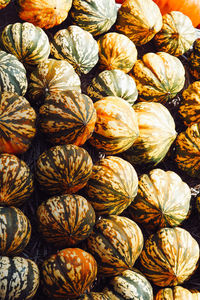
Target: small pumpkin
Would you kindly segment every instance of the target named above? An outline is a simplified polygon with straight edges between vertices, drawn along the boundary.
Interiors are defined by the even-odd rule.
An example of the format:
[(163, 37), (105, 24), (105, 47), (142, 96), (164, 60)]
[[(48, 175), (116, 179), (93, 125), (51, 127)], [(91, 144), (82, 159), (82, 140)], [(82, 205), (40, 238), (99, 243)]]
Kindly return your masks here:
[(23, 299), (24, 300), (32, 299), (36, 293), (39, 286), (39, 271), (38, 267), (34, 261), (21, 257), (16, 256), (14, 257), (0, 256), (0, 267), (1, 265), (0, 274), (0, 298), (3, 300), (12, 300), (14, 299), (19, 300)]
[(0, 9), (2, 9), (6, 7), (11, 1), (12, 0), (0, 0)]
[(20, 206), (28, 200), (32, 193), (34, 188), (33, 185), (33, 175), (25, 162), (14, 155), (5, 153), (0, 155), (0, 205), (3, 206), (5, 205), (10, 206)]
[(19, 154), (26, 152), (30, 146), (32, 140), (35, 135), (36, 131), (36, 114), (34, 110), (30, 105), (28, 101), (24, 97), (11, 93), (5, 92), (0, 94), (0, 109), (1, 113), (0, 118), (0, 130), (1, 134), (0, 139), (0, 153), (4, 153)]
[(180, 286), (176, 286), (172, 288), (164, 288), (158, 291), (158, 292), (155, 297), (155, 300), (177, 300), (181, 299), (194, 300), (193, 294), (187, 289)]
[(44, 293), (52, 298), (64, 299), (68, 298), (72, 299), (82, 295), (91, 285), (95, 278), (97, 273), (97, 264), (95, 260), (92, 255), (81, 249), (77, 248), (67, 248), (60, 251), (53, 255), (49, 258), (44, 261), (42, 267), (42, 277), (43, 287)]
[(196, 39), (193, 45), (193, 48), (191, 53), (188, 59), (189, 65), (189, 70), (192, 75), (198, 80), (200, 80), (200, 38)]

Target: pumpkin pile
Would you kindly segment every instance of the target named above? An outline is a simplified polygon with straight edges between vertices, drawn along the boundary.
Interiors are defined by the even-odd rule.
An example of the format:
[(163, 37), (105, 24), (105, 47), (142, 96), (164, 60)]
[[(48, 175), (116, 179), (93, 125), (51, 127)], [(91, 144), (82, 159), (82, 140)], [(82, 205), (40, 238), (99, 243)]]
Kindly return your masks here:
[(188, 13), (165, 1), (141, 0), (56, 0), (48, 1), (18, 0), (9, 2), (0, 0), (0, 16), (5, 13), (8, 17), (0, 33), (0, 266), (0, 299), (89, 299), (104, 300), (127, 299), (159, 300), (197, 299), (200, 295), (200, 284), (192, 288), (190, 283), (194, 275), (199, 277), (200, 238), (187, 228), (200, 213), (200, 191), (194, 196), (194, 191), (200, 177), (200, 81), (200, 39), (196, 27), (200, 22), (200, 5), (191, 0), (186, 1), (194, 6), (198, 16), (198, 22)]

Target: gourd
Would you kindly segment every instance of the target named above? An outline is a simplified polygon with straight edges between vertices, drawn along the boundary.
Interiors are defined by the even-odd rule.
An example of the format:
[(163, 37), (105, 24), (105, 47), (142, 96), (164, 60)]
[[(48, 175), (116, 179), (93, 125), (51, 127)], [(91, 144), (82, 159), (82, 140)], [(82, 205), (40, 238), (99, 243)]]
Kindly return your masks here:
[(172, 288), (164, 288), (158, 291), (158, 292), (155, 297), (155, 300), (166, 300), (164, 299), (171, 300), (177, 300), (181, 299), (194, 300), (193, 294), (187, 289), (180, 286), (176, 286)]
[(195, 79), (199, 80), (200, 78), (200, 38), (199, 38), (197, 39), (196, 39), (193, 45), (193, 48), (191, 54), (190, 54), (188, 59), (189, 65), (189, 70), (191, 74), (195, 77)]
[(105, 294), (101, 292), (90, 292), (92, 293), (88, 293), (77, 299), (78, 300), (111, 300), (111, 298)]
[(12, 0), (1, 0), (0, 3), (0, 9), (2, 9), (6, 7), (11, 1)]

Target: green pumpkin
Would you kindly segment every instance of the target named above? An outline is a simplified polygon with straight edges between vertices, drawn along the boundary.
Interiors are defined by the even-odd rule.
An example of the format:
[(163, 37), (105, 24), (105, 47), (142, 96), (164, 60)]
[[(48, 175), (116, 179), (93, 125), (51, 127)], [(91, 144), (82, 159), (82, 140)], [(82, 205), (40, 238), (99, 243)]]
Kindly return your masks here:
[(200, 38), (199, 38), (197, 39), (196, 39), (193, 45), (193, 48), (188, 60), (189, 64), (189, 70), (192, 75), (198, 80), (200, 80)]

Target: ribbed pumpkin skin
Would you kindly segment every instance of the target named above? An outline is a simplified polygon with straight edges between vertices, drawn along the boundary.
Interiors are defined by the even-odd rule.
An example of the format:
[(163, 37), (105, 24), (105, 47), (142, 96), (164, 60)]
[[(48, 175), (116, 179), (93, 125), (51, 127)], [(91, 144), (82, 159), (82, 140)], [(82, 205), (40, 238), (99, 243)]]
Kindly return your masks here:
[(37, 161), (36, 176), (37, 179), (40, 184), (41, 188), (51, 195), (68, 193), (72, 194), (77, 192), (77, 191), (85, 186), (92, 172), (93, 165), (92, 160), (90, 156), (86, 150), (78, 146), (69, 144), (70, 145), (61, 145), (55, 146), (47, 150), (40, 155)]
[(0, 207), (0, 254), (2, 255), (11, 256), (20, 254), (24, 249), (28, 243), (30, 239), (31, 233), (31, 226), (30, 222), (20, 209), (13, 207)]
[(16, 23), (7, 25), (4, 29), (1, 35), (1, 42), (6, 51), (16, 56), (22, 63), (30, 65), (35, 65), (44, 60), (47, 59), (50, 53), (50, 45), (48, 37), (44, 31), (40, 28), (35, 26), (31, 23), (26, 22), (24, 23), (20, 23)]
[(0, 50), (0, 91), (3, 92), (9, 92), (16, 93), (23, 96), (26, 93), (28, 84), (27, 81), (26, 75), (26, 71), (22, 63), (13, 55), (12, 55)]
[(58, 247), (63, 247), (62, 248), (76, 245), (81, 241), (87, 238), (91, 232), (93, 227), (95, 223), (95, 213), (93, 208), (91, 204), (83, 197), (79, 195), (69, 195), (65, 194), (65, 195), (50, 198), (45, 202), (40, 205), (37, 210), (38, 228), (42, 234), (46, 241), (52, 243)]
[(163, 24), (162, 28), (154, 37), (154, 41), (156, 46), (159, 51), (163, 51), (175, 56), (179, 56), (183, 54), (190, 49), (196, 38), (196, 32), (189, 17), (178, 11), (173, 11), (163, 16)]
[(103, 69), (113, 70), (114, 69), (119, 69), (126, 73), (128, 73), (132, 68), (137, 59), (137, 50), (133, 42), (126, 36), (125, 35), (114, 32), (110, 32), (105, 34), (98, 40), (99, 52), (99, 58), (100, 68)]
[(24, 259), (26, 258), (16, 256), (14, 257), (0, 256), (0, 266), (1, 264), (0, 273), (0, 298), (3, 300), (25, 300), (32, 299), (36, 292), (38, 288), (39, 284), (39, 271), (38, 267), (35, 262), (29, 259)]
[(124, 100), (118, 97), (114, 97), (110, 96), (101, 99), (94, 104), (97, 114), (97, 120), (95, 126), (94, 132), (92, 136), (89, 141), (93, 146), (105, 152), (106, 154), (111, 155), (124, 151), (132, 146), (138, 135), (138, 123), (136, 115), (130, 104)]
[(148, 53), (143, 56), (142, 59), (137, 60), (130, 74), (135, 80), (139, 95), (138, 98), (139, 101), (148, 101), (159, 102), (164, 104), (176, 96), (177, 93), (183, 88), (185, 81), (185, 70), (180, 60), (176, 57), (164, 52), (158, 52), (156, 53)]
[(26, 152), (30, 145), (32, 140), (35, 135), (36, 131), (36, 114), (34, 110), (30, 105), (28, 101), (24, 97), (11, 93), (5, 92), (0, 94), (0, 109), (1, 113), (0, 118), (0, 133), (1, 131), (0, 140), (0, 153), (4, 153), (19, 154)]
[(115, 0), (92, 0), (88, 1), (82, 0), (73, 0), (73, 3), (71, 13), (72, 20), (73, 24), (79, 26), (85, 30), (90, 32), (92, 35), (96, 36), (108, 31), (115, 22), (117, 17), (117, 8)]
[(184, 282), (193, 272), (199, 259), (199, 246), (196, 240), (192, 237), (190, 233), (184, 229), (178, 227), (172, 228), (167, 228), (167, 227), (160, 230), (151, 236), (147, 239), (142, 252), (140, 256), (140, 269), (146, 277), (150, 280), (155, 284), (162, 287), (171, 286), (175, 286)]
[(48, 29), (60, 24), (61, 23), (67, 18), (68, 14), (69, 11), (72, 5), (72, 0), (41, 0), (43, 1), (37, 0), (17, 0), (19, 16), (21, 19), (29, 22), (34, 24), (35, 26), (39, 26), (39, 27)]
[(125, 100), (130, 104), (132, 105), (137, 99), (138, 95), (138, 93), (135, 82), (132, 77), (120, 70), (116, 69), (112, 70), (105, 70), (101, 72), (98, 76), (93, 78), (92, 82), (90, 84), (87, 88), (87, 94), (91, 97), (94, 102), (108, 96), (116, 96), (121, 98)]
[(111, 298), (105, 294), (101, 292), (92, 292), (87, 294), (86, 294), (83, 296), (77, 299), (78, 300), (111, 300)]
[(53, 93), (46, 97), (45, 102), (40, 108), (39, 112), (40, 120), (40, 128), (50, 142), (54, 144), (74, 144), (78, 146), (84, 144), (86, 140), (90, 138), (94, 130), (96, 119), (96, 111), (93, 104), (92, 100), (87, 96), (76, 91), (68, 91), (60, 93)]
[(138, 187), (138, 192), (136, 197), (129, 207), (129, 212), (133, 220), (138, 223), (142, 223), (144, 225), (149, 229), (155, 230), (159, 228), (167, 227), (171, 227), (178, 226), (187, 217), (189, 210), (190, 206), (191, 192), (189, 186), (184, 182), (181, 179), (175, 172), (171, 171), (164, 171), (160, 169), (153, 169), (148, 174), (144, 174), (140, 177)]
[(54, 36), (51, 42), (51, 55), (58, 59), (63, 59), (69, 62), (73, 66), (75, 70), (79, 75), (82, 73), (87, 74), (97, 63), (99, 58), (98, 53), (99, 51), (97, 42), (89, 32), (76, 25), (72, 25), (65, 29), (59, 30)]
[(2, 9), (8, 5), (11, 1), (12, 0), (0, 0), (0, 9)]
[(81, 249), (77, 248), (68, 248), (60, 251), (56, 254), (47, 259), (43, 262), (42, 269), (43, 289), (46, 294), (51, 297), (58, 299), (75, 298), (83, 294), (86, 289), (90, 287), (96, 276), (97, 272), (97, 264), (95, 260), (92, 255)]
[(155, 300), (179, 300), (181, 299), (194, 300), (193, 294), (188, 290), (187, 289), (180, 286), (176, 286), (173, 288), (166, 288), (159, 290), (155, 297)]
[(135, 44), (139, 46), (148, 42), (152, 39), (157, 32), (161, 30), (162, 24), (162, 16), (158, 7), (152, 0), (128, 0), (123, 3), (119, 9), (118, 14), (116, 26), (117, 31), (124, 34), (132, 40)]
[(26, 163), (15, 156), (11, 154), (0, 154), (0, 205), (2, 206), (6, 205), (11, 206), (11, 205), (15, 206), (19, 206), (23, 204), (27, 200), (28, 200), (33, 191), (33, 175), (30, 170)]
[(200, 80), (200, 38), (197, 38), (193, 45), (193, 48), (188, 60), (189, 62), (189, 69), (191, 74), (198, 80)]
[(91, 234), (87, 240), (88, 251), (93, 255), (97, 262), (98, 266), (98, 272), (100, 276), (114, 276), (119, 274), (125, 270), (130, 269), (134, 264), (136, 260), (140, 254), (142, 250), (143, 244), (143, 236), (141, 231), (138, 225), (134, 222), (126, 217), (110, 215), (109, 217), (99, 219), (96, 223)]
[(121, 299), (130, 300), (153, 300), (153, 290), (150, 283), (149, 282), (144, 276), (138, 273), (131, 270), (126, 270), (117, 276), (113, 277), (104, 289), (103, 292), (111, 298), (109, 299), (118, 300), (123, 300)]
[(91, 203), (95, 210), (98, 215), (118, 215), (122, 213), (131, 203), (135, 197), (137, 193), (138, 183), (138, 179), (137, 174), (135, 170), (131, 164), (124, 160), (118, 157), (112, 156), (107, 156), (96, 163), (93, 167), (92, 173), (87, 184), (85, 189), (88, 196), (88, 199)]
[(151, 102), (141, 102), (134, 105), (133, 106), (137, 116), (139, 128), (139, 135), (133, 145), (127, 151), (122, 154), (123, 158), (124, 158), (133, 164), (146, 164), (155, 165), (159, 163), (165, 156), (176, 137), (175, 124), (173, 119), (170, 113), (167, 108), (163, 105), (159, 103)]

